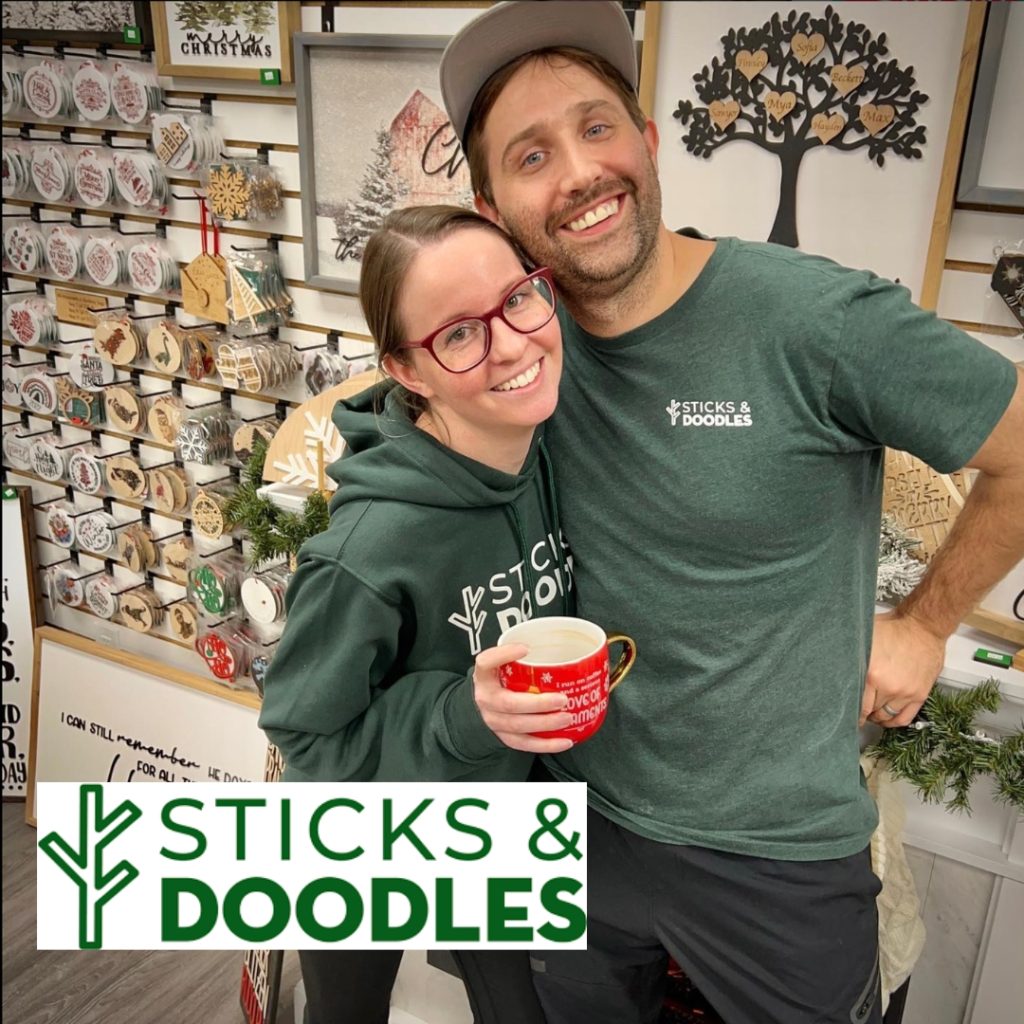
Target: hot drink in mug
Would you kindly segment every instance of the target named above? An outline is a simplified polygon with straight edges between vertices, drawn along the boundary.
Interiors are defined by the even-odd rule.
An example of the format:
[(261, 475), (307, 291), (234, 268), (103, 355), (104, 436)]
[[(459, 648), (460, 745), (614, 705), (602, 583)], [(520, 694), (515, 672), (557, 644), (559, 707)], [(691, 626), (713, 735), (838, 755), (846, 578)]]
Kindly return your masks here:
[[(610, 693), (625, 677), (635, 660), (636, 646), (632, 639), (623, 635), (607, 636), (599, 626), (586, 620), (572, 617), (546, 617), (522, 622), (505, 631), (499, 640), (500, 644), (520, 643), (530, 649), (522, 659), (502, 666), (499, 677), (507, 689), (525, 692), (564, 692), (569, 698), (567, 709), (572, 716), (572, 724), (564, 729), (534, 734), (546, 738), (568, 738), (577, 743), (587, 739), (597, 732), (605, 718)], [(610, 669), (609, 646), (621, 642), (623, 650), (614, 668)]]

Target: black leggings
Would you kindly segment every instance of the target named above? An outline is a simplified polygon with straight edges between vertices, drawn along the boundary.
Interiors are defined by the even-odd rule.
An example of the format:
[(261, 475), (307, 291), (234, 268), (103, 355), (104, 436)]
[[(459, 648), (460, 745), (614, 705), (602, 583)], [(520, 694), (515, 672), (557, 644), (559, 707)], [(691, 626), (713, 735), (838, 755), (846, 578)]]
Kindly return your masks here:
[[(307, 1000), (309, 1024), (387, 1024), (392, 990), (402, 957), (402, 950), (362, 951), (336, 950), (306, 950), (299, 953)], [(465, 984), (476, 1024), (544, 1024), (544, 1017), (534, 991), (527, 951), (451, 951)]]

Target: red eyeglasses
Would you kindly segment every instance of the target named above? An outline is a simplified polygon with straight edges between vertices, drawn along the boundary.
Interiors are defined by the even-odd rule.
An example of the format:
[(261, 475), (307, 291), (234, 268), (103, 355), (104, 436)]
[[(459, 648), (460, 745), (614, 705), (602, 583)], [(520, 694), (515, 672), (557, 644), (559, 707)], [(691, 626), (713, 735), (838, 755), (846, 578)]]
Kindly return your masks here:
[(464, 373), (476, 367), (486, 359), (491, 347), (490, 321), (496, 316), (518, 333), (527, 334), (543, 328), (554, 316), (556, 309), (555, 287), (550, 269), (542, 268), (523, 278), (512, 287), (494, 308), (475, 317), (462, 317), (445, 324), (423, 339), (401, 345), (402, 349), (425, 348), (442, 368), (453, 373)]

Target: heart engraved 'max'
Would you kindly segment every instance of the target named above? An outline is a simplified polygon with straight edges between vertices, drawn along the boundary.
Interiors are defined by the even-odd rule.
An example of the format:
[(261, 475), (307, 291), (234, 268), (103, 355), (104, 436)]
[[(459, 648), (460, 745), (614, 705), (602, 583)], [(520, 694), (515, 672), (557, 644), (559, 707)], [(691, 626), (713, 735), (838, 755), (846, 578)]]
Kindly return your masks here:
[(796, 95), (792, 90), (781, 94), (770, 90), (765, 96), (764, 105), (770, 116), (779, 122), (793, 110), (796, 104)]
[(735, 100), (715, 100), (710, 103), (708, 107), (709, 116), (720, 131), (724, 130), (737, 119), (740, 111), (740, 104)]
[(877, 105), (871, 104), (865, 104), (860, 107), (858, 118), (870, 135), (876, 135), (891, 123), (895, 115), (895, 109), (892, 105), (886, 104)]

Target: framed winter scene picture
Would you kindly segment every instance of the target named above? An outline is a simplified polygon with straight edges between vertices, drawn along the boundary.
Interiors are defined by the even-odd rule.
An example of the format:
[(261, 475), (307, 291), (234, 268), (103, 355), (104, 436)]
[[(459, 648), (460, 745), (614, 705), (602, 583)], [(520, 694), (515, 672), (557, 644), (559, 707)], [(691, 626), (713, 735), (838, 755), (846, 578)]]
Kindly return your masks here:
[(270, 85), (293, 81), (291, 38), (300, 26), (300, 3), (268, 0), (244, 0), (240, 2), (202, 2), (187, 0), (183, 2), (155, 2), (151, 4), (158, 73), (165, 75), (219, 79), (250, 80)]
[(301, 34), (294, 36), (302, 198), (305, 281), (318, 289), (357, 294), (363, 245), (390, 210), (410, 205), (446, 203), (471, 207), (472, 199), (468, 166), (443, 107), (438, 86), (438, 65), (448, 37), (333, 34)]
[(10, 41), (35, 42), (62, 42), (67, 45), (87, 46), (100, 44), (133, 45), (149, 45), (152, 40), (150, 10), (151, 4), (142, 0), (96, 0), (86, 3), (63, 0), (35, 0), (31, 2), (8, 2), (2, 2), (3, 39)]

